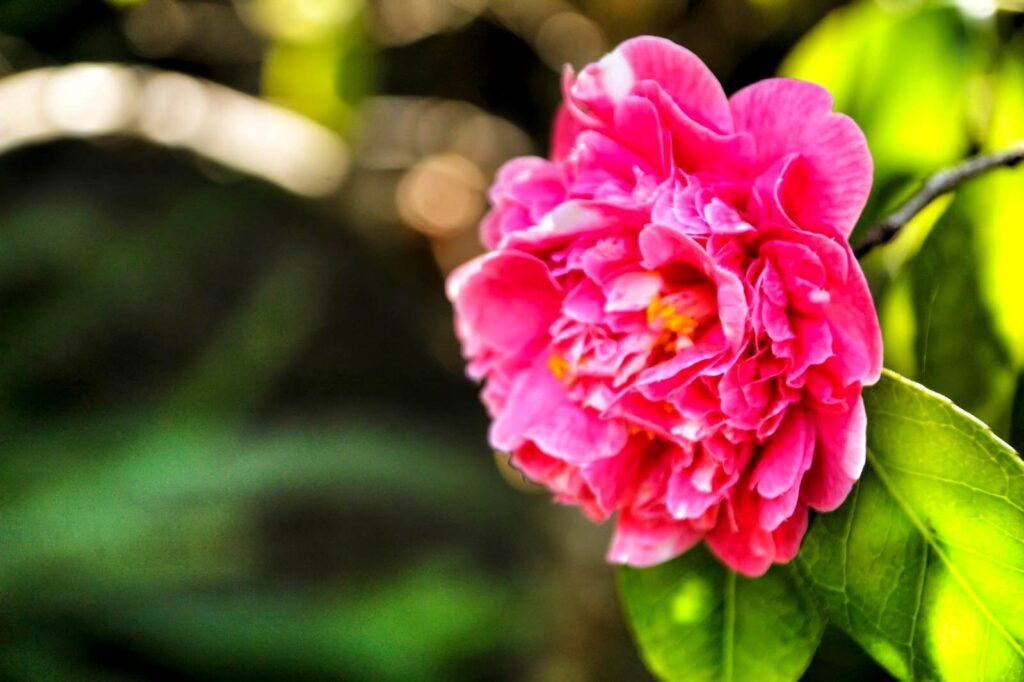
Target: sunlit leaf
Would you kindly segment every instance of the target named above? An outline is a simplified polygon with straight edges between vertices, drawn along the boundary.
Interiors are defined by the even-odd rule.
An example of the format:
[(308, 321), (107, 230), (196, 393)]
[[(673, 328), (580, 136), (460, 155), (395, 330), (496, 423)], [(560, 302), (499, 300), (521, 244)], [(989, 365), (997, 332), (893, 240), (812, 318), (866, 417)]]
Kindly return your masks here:
[(907, 276), (895, 280), (888, 288), (878, 311), (883, 334), (884, 355), (886, 366), (905, 375), (915, 375), (917, 366), (915, 348), (917, 335), (916, 320), (914, 315), (912, 294)]
[(1019, 453), (1024, 449), (1024, 373), (1018, 376), (1011, 416), (1010, 443)]
[(786, 569), (777, 567), (761, 578), (753, 580), (745, 578), (726, 568), (702, 548), (697, 548), (670, 562), (648, 569), (623, 568), (620, 572), (620, 585), (626, 612), (643, 657), (652, 671), (664, 680), (708, 681), (759, 680), (766, 682), (797, 680), (809, 663), (824, 630), (824, 621), (807, 595), (802, 592)]
[[(1024, 169), (1018, 168), (1011, 171), (994, 172), (977, 183), (978, 198), (972, 207), (977, 221), (979, 256), (979, 272), (983, 295), (991, 309), (996, 327), (1008, 346), (1018, 367), (1024, 365), (1024, 307), (1020, 301), (1020, 292), (1024, 290), (1024, 270), (1021, 266), (1021, 256), (1024, 252), (1024, 231), (1020, 228), (1024, 213)], [(1007, 58), (994, 82), (994, 102), (986, 147), (996, 150), (1024, 143), (1024, 63)]]
[(979, 281), (976, 231), (979, 224), (976, 208), (985, 198), (983, 186), (972, 185), (964, 188), (933, 229), (918, 253), (907, 265), (916, 326), (916, 380), (947, 396), (956, 403), (1004, 433), (1014, 375), (1006, 348), (996, 333), (990, 312), (982, 296)]
[(863, 477), (840, 511), (815, 518), (796, 562), (797, 573), (805, 578), (832, 622), (848, 632), (897, 678), (909, 680), (1020, 680), (1024, 672), (1024, 467), (1017, 454), (981, 423), (940, 396), (895, 374), (886, 373), (878, 385), (864, 392), (869, 422), (867, 466)]

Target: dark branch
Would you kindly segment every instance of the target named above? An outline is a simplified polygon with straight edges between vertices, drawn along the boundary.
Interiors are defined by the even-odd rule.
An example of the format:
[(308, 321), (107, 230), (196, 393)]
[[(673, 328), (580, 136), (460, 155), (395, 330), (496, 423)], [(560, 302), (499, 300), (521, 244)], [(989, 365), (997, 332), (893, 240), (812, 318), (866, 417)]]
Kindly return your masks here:
[(854, 249), (855, 254), (859, 259), (875, 248), (891, 241), (907, 223), (937, 198), (956, 189), (962, 184), (971, 179), (997, 168), (1015, 166), (1024, 160), (1024, 142), (1011, 148), (989, 154), (978, 155), (965, 160), (959, 165), (938, 171), (925, 182), (920, 189), (895, 211), (879, 222), (871, 226)]

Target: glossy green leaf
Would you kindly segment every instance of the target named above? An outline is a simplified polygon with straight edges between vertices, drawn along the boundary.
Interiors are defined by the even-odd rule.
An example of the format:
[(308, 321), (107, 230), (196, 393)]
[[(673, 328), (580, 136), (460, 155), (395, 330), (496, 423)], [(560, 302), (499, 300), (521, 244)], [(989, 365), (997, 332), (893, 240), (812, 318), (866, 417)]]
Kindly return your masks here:
[(777, 566), (761, 578), (753, 580), (742, 577), (727, 569), (703, 548), (697, 548), (670, 562), (647, 569), (621, 568), (620, 587), (628, 618), (642, 655), (649, 668), (661, 679), (693, 682), (758, 680), (762, 682), (797, 680), (807, 667), (822, 635), (824, 622), (815, 605), (786, 569)]
[[(1020, 268), (1020, 258), (1024, 248), (1024, 232), (1020, 228), (1021, 217), (1024, 213), (1024, 169), (1018, 168), (994, 172), (975, 182), (973, 188), (978, 196), (972, 209), (976, 218), (980, 285), (983, 296), (991, 311), (996, 329), (1004, 340), (1018, 368), (1024, 366), (1024, 305), (1020, 305), (1020, 292), (1024, 287), (1024, 268)], [(1005, 59), (992, 82), (992, 108), (985, 147), (991, 150), (1008, 148), (1024, 141), (1024, 66), (1019, 60), (1021, 43), (1012, 58)]]
[(949, 398), (1005, 435), (1009, 403), (1015, 381), (1009, 354), (995, 327), (990, 310), (982, 294), (978, 267), (979, 207), (988, 197), (985, 185), (973, 184), (962, 189), (931, 231), (920, 250), (907, 266), (917, 331), (915, 340), (916, 370), (914, 378)]
[(904, 275), (895, 279), (888, 287), (878, 307), (879, 321), (883, 331), (882, 335), (885, 363), (891, 369), (905, 375), (912, 376), (916, 373), (917, 357), (915, 351), (917, 335), (917, 325), (914, 313), (912, 292), (909, 277)]
[(1024, 372), (1018, 376), (1011, 415), (1010, 443), (1019, 453), (1024, 447)]
[(886, 373), (878, 385), (864, 392), (869, 421), (868, 462), (862, 479), (840, 511), (815, 518), (795, 563), (796, 573), (804, 578), (833, 623), (847, 632), (895, 676), (905, 680), (1006, 681), (1024, 679), (1024, 467), (1017, 454), (980, 422), (943, 397), (892, 373)]

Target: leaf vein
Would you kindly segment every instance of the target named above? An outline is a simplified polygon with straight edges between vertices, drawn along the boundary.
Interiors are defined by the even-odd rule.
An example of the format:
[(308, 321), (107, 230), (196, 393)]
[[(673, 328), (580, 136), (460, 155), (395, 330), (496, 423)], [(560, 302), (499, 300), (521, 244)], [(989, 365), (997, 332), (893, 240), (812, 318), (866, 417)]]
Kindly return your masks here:
[(1024, 507), (1016, 503), (1008, 496), (972, 486), (963, 481), (952, 479), (921, 471), (895, 465), (889, 463), (888, 467), (893, 470), (912, 476), (937, 481), (946, 484), (962, 487), (977, 493), (999, 500), (1004, 501), (1018, 511), (1024, 513)]
[(724, 597), (723, 648), (723, 665), (722, 674), (724, 682), (733, 682), (734, 666), (734, 644), (736, 612), (736, 574), (733, 570), (726, 570)]

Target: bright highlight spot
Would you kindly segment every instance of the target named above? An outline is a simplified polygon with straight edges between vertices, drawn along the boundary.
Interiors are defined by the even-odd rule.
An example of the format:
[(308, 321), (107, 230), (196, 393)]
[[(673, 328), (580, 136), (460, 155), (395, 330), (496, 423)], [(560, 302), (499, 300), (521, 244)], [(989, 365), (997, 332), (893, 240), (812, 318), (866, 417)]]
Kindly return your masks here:
[(630, 64), (620, 52), (616, 50), (610, 53), (598, 62), (601, 67), (602, 81), (609, 97), (616, 103), (621, 102), (631, 91), (635, 78)]
[(997, 4), (995, 0), (956, 0), (956, 3), (967, 15), (978, 18), (987, 18), (993, 16), (997, 9)]
[[(1013, 669), (1015, 655), (1000, 633), (993, 631), (993, 625), (959, 583), (944, 571), (933, 579), (938, 583), (930, 594), (931, 608), (927, 616), (928, 633), (934, 659), (938, 665), (937, 673), (945, 680), (990, 679), (985, 671)], [(981, 652), (981, 659), (976, 655)]]
[(237, 0), (240, 15), (254, 28), (263, 34), (294, 41), (312, 41), (328, 37), (354, 19), (363, 6), (363, 0)]
[(5, 113), (0, 124), (0, 151), (66, 137), (136, 136), (158, 144), (188, 148), (203, 157), (250, 175), (258, 176), (298, 194), (321, 197), (337, 189), (348, 168), (348, 149), (334, 133), (292, 112), (216, 84), (180, 74), (106, 64), (80, 64), (67, 67), (47, 68), (22, 72), (0, 80), (0, 109)]
[(56, 126), (76, 134), (89, 135), (112, 132), (125, 125), (130, 115), (130, 76), (127, 71), (100, 65), (76, 65), (57, 72), (47, 81), (44, 93), (43, 113)]
[(464, 156), (453, 154), (439, 154), (427, 157), (410, 169), (398, 184), (397, 191), (398, 210), (405, 221), (414, 228), (431, 236), (447, 236), (469, 229), (482, 215), (486, 207), (484, 192), (486, 180), (479, 168)]
[(706, 581), (697, 577), (688, 577), (683, 582), (673, 597), (671, 603), (672, 618), (677, 622), (683, 624), (691, 624), (700, 621), (710, 612), (712, 605), (711, 590)]

